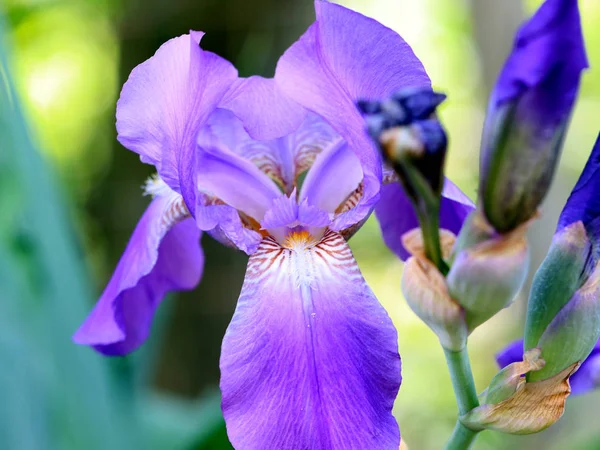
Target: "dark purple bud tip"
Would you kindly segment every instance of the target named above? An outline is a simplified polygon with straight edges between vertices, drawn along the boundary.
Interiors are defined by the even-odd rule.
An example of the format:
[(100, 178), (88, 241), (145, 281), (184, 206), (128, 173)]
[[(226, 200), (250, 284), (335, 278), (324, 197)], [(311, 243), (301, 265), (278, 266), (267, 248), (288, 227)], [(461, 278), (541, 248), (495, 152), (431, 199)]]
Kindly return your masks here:
[(428, 88), (409, 88), (397, 92), (388, 98), (380, 102), (372, 100), (358, 100), (357, 105), (360, 112), (365, 116), (370, 134), (374, 139), (378, 139), (383, 132), (391, 128), (397, 127), (408, 126), (420, 121), (429, 119), (434, 113), (436, 109), (446, 98), (445, 94), (435, 92)]
[(381, 108), (381, 103), (377, 101), (365, 100), (360, 100), (357, 102), (357, 106), (362, 115), (373, 115), (381, 113), (382, 109)]
[(428, 119), (435, 111), (438, 106), (446, 99), (446, 94), (435, 92), (428, 88), (426, 89), (416, 89), (412, 88), (399, 91), (392, 95), (392, 99), (398, 102), (410, 115), (412, 121)]
[(447, 142), (447, 136), (443, 127), (439, 121), (434, 119), (418, 121), (413, 125), (417, 130), (424, 148), (427, 154), (433, 155), (446, 152)]

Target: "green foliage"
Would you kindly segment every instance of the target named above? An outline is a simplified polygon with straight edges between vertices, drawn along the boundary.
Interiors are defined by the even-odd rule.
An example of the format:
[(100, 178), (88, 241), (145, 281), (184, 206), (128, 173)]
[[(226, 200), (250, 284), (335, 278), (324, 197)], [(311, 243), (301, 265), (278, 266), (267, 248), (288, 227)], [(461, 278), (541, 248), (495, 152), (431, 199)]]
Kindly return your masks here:
[[(55, 179), (38, 151), (29, 131), (8, 71), (7, 55), (2, 46), (0, 50), (0, 235), (0, 396), (0, 448), (20, 450), (110, 450), (146, 448), (142, 435), (156, 437), (152, 442), (163, 442), (156, 449), (189, 449), (206, 439), (222, 439), (223, 422), (218, 401), (212, 400), (192, 409), (169, 399), (153, 403), (131, 386), (137, 366), (148, 366), (141, 357), (130, 360), (112, 360), (101, 357), (88, 348), (74, 345), (70, 337), (85, 315), (91, 303), (91, 291), (78, 246)], [(148, 414), (172, 420), (159, 420), (160, 428), (153, 422), (142, 420), (141, 408)], [(192, 420), (185, 434), (179, 431), (182, 415)], [(0, 36), (5, 35), (0, 21)]]

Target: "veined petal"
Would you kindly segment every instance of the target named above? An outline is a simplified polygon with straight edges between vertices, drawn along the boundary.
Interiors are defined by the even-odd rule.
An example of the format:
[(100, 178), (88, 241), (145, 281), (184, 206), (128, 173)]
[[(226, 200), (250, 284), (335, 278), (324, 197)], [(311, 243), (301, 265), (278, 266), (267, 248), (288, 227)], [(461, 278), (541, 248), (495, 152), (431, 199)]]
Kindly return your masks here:
[(231, 207), (243, 212), (257, 221), (260, 222), (274, 200), (280, 196), (281, 192), (273, 182), (250, 161), (221, 146), (219, 140), (209, 133), (201, 133), (198, 139), (199, 147), (197, 151), (197, 180), (196, 185), (200, 192), (216, 197)]
[[(266, 140), (253, 139), (245, 130), (246, 125), (232, 112), (225, 109), (217, 109), (210, 117), (202, 134), (212, 136), (213, 141), (250, 161), (273, 180), (289, 195), (296, 186), (298, 177), (305, 171), (310, 168), (318, 154), (340, 138), (337, 134), (323, 119), (313, 113), (307, 114), (301, 124), (289, 134), (276, 139)], [(260, 108), (256, 108), (254, 114), (262, 114)], [(252, 110), (252, 106), (248, 105), (248, 112)]]
[(148, 336), (155, 310), (168, 291), (192, 289), (199, 283), (204, 265), (204, 256), (199, 244), (200, 232), (186, 209), (181, 196), (172, 192), (155, 198), (149, 206), (139, 222), (115, 271), (105, 290), (91, 313), (73, 337), (76, 343), (94, 346), (99, 352), (109, 355), (120, 355), (133, 351), (143, 343)]
[(245, 280), (235, 313), (224, 338), (221, 357), (221, 377), (222, 405), (230, 440), (236, 449), (353, 449), (360, 450), (397, 449), (400, 443), (399, 430), (391, 411), (401, 380), (396, 331), (389, 317), (366, 284), (347, 244), (339, 234), (329, 231), (320, 243), (311, 247), (300, 242), (292, 248), (283, 248), (270, 238), (265, 239), (256, 253), (250, 257)]
[(325, 211), (332, 213), (339, 207), (358, 186), (363, 178), (363, 172), (360, 162), (357, 157), (343, 140), (339, 138), (316, 158), (305, 179), (300, 194), (300, 200), (307, 200), (311, 204)]
[(198, 46), (203, 33), (191, 31), (190, 34), (171, 39), (160, 47), (154, 56), (136, 67), (131, 73), (123, 88), (117, 106), (117, 120), (118, 140), (127, 148), (139, 154), (143, 162), (155, 165), (160, 176), (173, 190), (182, 194), (189, 210), (194, 213), (195, 202), (194, 155), (198, 131), (208, 116), (214, 109), (237, 76), (237, 71), (229, 62), (212, 53), (203, 50)]
[(319, 227), (326, 227), (330, 222), (330, 218), (327, 212), (311, 204), (306, 199), (298, 204), (295, 190), (290, 197), (283, 195), (274, 201), (272, 207), (265, 215), (264, 220), (260, 223), (264, 229), (283, 227), (288, 227), (292, 228), (296, 226)]
[(355, 102), (360, 99), (384, 99), (401, 88), (412, 86), (429, 86), (430, 82), (422, 65), (406, 42), (396, 33), (373, 20), (336, 4), (323, 1), (315, 1), (317, 19), (299, 40), (290, 47), (279, 60), (274, 78), (284, 92), (303, 106), (321, 116), (345, 139), (360, 161), (364, 172), (364, 194), (356, 207), (336, 219), (334, 229), (342, 229), (362, 219), (370, 213), (379, 193), (381, 177), (381, 165), (377, 151), (365, 131), (364, 121), (355, 106)]
[[(375, 213), (380, 225), (384, 241), (389, 248), (402, 260), (406, 260), (410, 255), (402, 243), (402, 235), (414, 228), (418, 227), (419, 223), (412, 205), (401, 184), (397, 182), (393, 182), (382, 187), (380, 199), (375, 208)], [(440, 227), (451, 231), (455, 234), (458, 234), (466, 217), (475, 207), (472, 201), (454, 184), (446, 178), (442, 194), (440, 213)]]
[(307, 112), (304, 108), (281, 92), (274, 79), (257, 76), (238, 79), (222, 102), (221, 106), (233, 112), (244, 124), (245, 128), (252, 138), (259, 140), (270, 140), (290, 134), (300, 126)]

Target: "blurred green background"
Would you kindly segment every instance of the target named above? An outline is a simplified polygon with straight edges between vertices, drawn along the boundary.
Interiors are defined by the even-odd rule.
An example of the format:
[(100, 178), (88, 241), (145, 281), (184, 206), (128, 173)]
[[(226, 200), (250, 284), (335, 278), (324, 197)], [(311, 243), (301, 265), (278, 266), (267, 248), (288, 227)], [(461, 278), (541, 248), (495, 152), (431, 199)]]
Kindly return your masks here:
[[(71, 343), (70, 337), (101, 292), (147, 202), (140, 187), (153, 170), (117, 143), (114, 125), (115, 106), (119, 91), (131, 69), (152, 55), (164, 41), (193, 29), (206, 31), (202, 46), (234, 62), (241, 75), (272, 75), (279, 55), (304, 31), (314, 18), (311, 0), (4, 0), (0, 7), (0, 39), (0, 200), (0, 450), (160, 449), (180, 450), (229, 449), (219, 408), (218, 365), (221, 338), (236, 305), (247, 257), (204, 238), (207, 264), (201, 286), (195, 292), (174, 296), (162, 305), (151, 338), (141, 350), (126, 358), (108, 359)], [(427, 68), (435, 87), (450, 95), (440, 112), (450, 136), (449, 176), (473, 198), (476, 190), (478, 149), (488, 93), (509, 50), (516, 27), (542, 2), (538, 0), (346, 0), (339, 2), (376, 19), (397, 31), (410, 43)], [(372, 218), (350, 243), (366, 278), (397, 324), (403, 365), (403, 382), (395, 409), (404, 439), (412, 450), (441, 448), (455, 423), (456, 407), (442, 352), (434, 336), (405, 305), (398, 291), (402, 265), (383, 244), (376, 223)], [(600, 108), (600, 70), (586, 72), (555, 184), (543, 207), (543, 217), (532, 227), (533, 271), (543, 258), (558, 216), (598, 133)], [(570, 398), (564, 418), (549, 430), (529, 437), (510, 437), (491, 432), (482, 433), (475, 449), (600, 449), (600, 391), (583, 397)], [(496, 371), (493, 354), (522, 332), (525, 305), (523, 298), (472, 334), (470, 349), (478, 388), (482, 391)], [(592, 67), (600, 65), (600, 1), (580, 0), (585, 38)]]

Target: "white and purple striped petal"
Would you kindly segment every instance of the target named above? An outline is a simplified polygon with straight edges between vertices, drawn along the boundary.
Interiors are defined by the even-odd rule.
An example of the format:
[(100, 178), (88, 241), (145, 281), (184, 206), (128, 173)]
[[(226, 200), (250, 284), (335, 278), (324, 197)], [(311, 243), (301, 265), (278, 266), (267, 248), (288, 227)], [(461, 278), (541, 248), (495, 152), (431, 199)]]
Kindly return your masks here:
[(267, 237), (249, 260), (246, 277), (234, 316), (224, 338), (221, 357), (221, 375), (222, 406), (230, 440), (235, 448), (241, 450), (276, 449), (280, 450), (311, 449), (385, 450), (398, 448), (401, 441), (398, 426), (391, 412), (401, 381), (396, 331), (389, 317), (366, 284), (347, 244), (339, 234), (329, 231), (319, 244), (310, 243), (310, 237), (300, 234), (290, 236), (290, 246), (286, 248)]
[(274, 78), (282, 91), (306, 108), (318, 114), (330, 124), (349, 145), (360, 161), (364, 175), (363, 195), (356, 206), (338, 217), (331, 228), (341, 230), (358, 222), (369, 214), (378, 198), (382, 172), (380, 159), (373, 144), (366, 134), (364, 122), (355, 106), (355, 102), (360, 99), (379, 99), (384, 98), (404, 87), (417, 86), (429, 86), (430, 82), (422, 65), (406, 42), (397, 34), (374, 20), (335, 4), (317, 0), (315, 6), (317, 19), (299, 40), (290, 47), (279, 60)]
[(175, 191), (182, 194), (189, 210), (194, 214), (196, 190), (194, 180), (195, 165), (194, 160), (197, 134), (205, 121), (217, 106), (237, 77), (237, 71), (230, 63), (215, 54), (202, 50), (199, 45), (203, 33), (192, 31), (188, 34), (169, 40), (159, 48), (155, 55), (134, 69), (123, 87), (117, 106), (117, 122), (118, 140), (127, 148), (139, 154), (142, 161), (154, 165), (162, 179)]
[(109, 355), (122, 355), (137, 349), (148, 337), (155, 311), (167, 292), (174, 290), (186, 290), (194, 288), (200, 280), (204, 264), (204, 257), (199, 242), (201, 233), (190, 216), (181, 196), (175, 193), (165, 186), (165, 190), (170, 191), (154, 198), (139, 222), (111, 279), (95, 307), (72, 339), (77, 343), (92, 346), (100, 352)]

